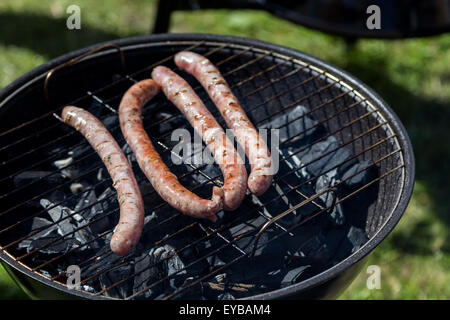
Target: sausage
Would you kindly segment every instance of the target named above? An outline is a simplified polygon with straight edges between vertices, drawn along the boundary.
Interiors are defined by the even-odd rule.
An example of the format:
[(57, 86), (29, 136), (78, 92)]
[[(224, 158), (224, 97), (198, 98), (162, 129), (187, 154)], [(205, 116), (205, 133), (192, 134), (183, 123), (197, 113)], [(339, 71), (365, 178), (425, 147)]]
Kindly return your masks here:
[(149, 180), (158, 194), (173, 207), (184, 214), (199, 218), (205, 218), (214, 221), (218, 218), (214, 214), (222, 208), (223, 192), (219, 187), (213, 187), (213, 194), (211, 200), (207, 200), (200, 197), (188, 190), (180, 184), (177, 178), (165, 164), (158, 153), (155, 149), (149, 137), (145, 131), (141, 117), (142, 109), (143, 105), (156, 95), (160, 90), (156, 82), (150, 79), (146, 79), (135, 84), (127, 90), (122, 99), (119, 108), (119, 115), (121, 130), (128, 144), (132, 150), (141, 169)]
[(272, 159), (266, 143), (261, 137), (245, 113), (237, 99), (231, 91), (226, 81), (217, 68), (206, 58), (198, 54), (186, 51), (182, 51), (175, 55), (175, 62), (178, 67), (194, 76), (206, 90), (235, 136), (239, 144), (243, 147), (251, 165), (251, 171), (248, 181), (248, 187), (251, 192), (256, 195), (262, 195), (269, 187), (273, 179), (272, 166)]
[(144, 206), (142, 197), (138, 185), (131, 167), (121, 149), (113, 137), (100, 121), (86, 110), (72, 106), (66, 106), (62, 111), (62, 118), (65, 123), (73, 127), (83, 135), (102, 159), (113, 181), (113, 186), (117, 191), (120, 210), (120, 218), (118, 223), (111, 238), (110, 245), (112, 251), (119, 256), (127, 255), (136, 245), (140, 238), (144, 223)]
[(158, 66), (152, 72), (152, 77), (161, 87), (164, 93), (167, 97), (184, 115), (196, 131), (201, 137), (219, 165), (222, 171), (224, 178), (224, 183), (223, 187), (224, 195), (224, 209), (231, 211), (237, 209), (245, 197), (247, 180), (247, 174), (244, 163), (222, 128), (217, 122), (213, 116), (207, 109), (201, 100), (186, 81), (166, 67)]

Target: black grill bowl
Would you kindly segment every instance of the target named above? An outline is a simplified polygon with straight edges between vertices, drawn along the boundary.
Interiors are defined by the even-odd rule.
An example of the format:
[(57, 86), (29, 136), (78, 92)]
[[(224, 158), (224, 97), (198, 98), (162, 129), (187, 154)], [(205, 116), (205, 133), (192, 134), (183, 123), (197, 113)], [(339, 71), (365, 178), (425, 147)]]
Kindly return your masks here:
[[(412, 192), (414, 180), (414, 162), (413, 151), (405, 129), (390, 107), (373, 91), (351, 75), (327, 63), (295, 50), (249, 39), (211, 35), (167, 34), (124, 39), (108, 42), (121, 48), (125, 59), (124, 66), (116, 49), (109, 49), (90, 55), (77, 63), (55, 71), (49, 80), (47, 102), (44, 92), (45, 77), (50, 70), (101, 45), (82, 49), (55, 59), (26, 74), (0, 92), (0, 195), (0, 259), (6, 269), (26, 292), (34, 298), (66, 298), (109, 299), (114, 297), (103, 294), (96, 295), (85, 291), (68, 289), (63, 277), (56, 277), (50, 271), (53, 261), (33, 261), (35, 253), (17, 249), (17, 244), (29, 236), (29, 222), (32, 215), (46, 214), (45, 210), (32, 209), (32, 201), (39, 201), (39, 195), (65, 191), (66, 180), (45, 178), (18, 186), (13, 184), (18, 174), (29, 169), (45, 171), (56, 176), (51, 162), (60, 159), (56, 154), (65, 154), (75, 146), (85, 143), (82, 137), (53, 117), (64, 105), (71, 104), (88, 109), (102, 118), (112, 115), (111, 109), (117, 109), (120, 98), (133, 81), (148, 78), (153, 67), (160, 63), (174, 69), (172, 55), (181, 50), (188, 49), (207, 55), (220, 69), (256, 126), (262, 126), (277, 115), (288, 114), (299, 104), (306, 108), (309, 117), (316, 120), (324, 132), (333, 136), (350, 157), (358, 161), (370, 161), (376, 175), (361, 188), (338, 196), (338, 203), (350, 203), (367, 188), (373, 198), (366, 212), (345, 212), (346, 216), (359, 214), (361, 227), (369, 238), (361, 247), (323, 269), (294, 284), (240, 297), (246, 299), (335, 298), (347, 287), (363, 266), (368, 256), (391, 232), (405, 211)], [(161, 95), (147, 106), (143, 122), (156, 123), (161, 120), (153, 119), (153, 114), (175, 109)], [(198, 226), (198, 222), (165, 208), (174, 231), (191, 224)], [(198, 92), (213, 113), (214, 108), (204, 92), (192, 78), (182, 73)], [(153, 199), (146, 207), (146, 215), (150, 214), (153, 208), (164, 205)], [(237, 216), (245, 214), (252, 200), (248, 196), (242, 210), (232, 214)], [(96, 257), (105, 253), (87, 254), (86, 259), (95, 265)], [(94, 154), (89, 161), (101, 168), (101, 160)], [(71, 260), (72, 248), (62, 257), (50, 258)], [(318, 216), (303, 224), (306, 226), (327, 213), (322, 210)], [(299, 196), (294, 205), (314, 195)], [(119, 129), (112, 134), (123, 143)], [(316, 141), (305, 140), (303, 148), (307, 148)], [(279, 173), (275, 178), (276, 183), (285, 183)], [(246, 262), (251, 246), (244, 249)], [(66, 244), (66, 238), (62, 236), (58, 243)], [(212, 230), (218, 230), (218, 226), (206, 226)], [(269, 212), (274, 217), (282, 212)], [(82, 181), (76, 175), (73, 181)], [(173, 298), (169, 293), (165, 298)]]

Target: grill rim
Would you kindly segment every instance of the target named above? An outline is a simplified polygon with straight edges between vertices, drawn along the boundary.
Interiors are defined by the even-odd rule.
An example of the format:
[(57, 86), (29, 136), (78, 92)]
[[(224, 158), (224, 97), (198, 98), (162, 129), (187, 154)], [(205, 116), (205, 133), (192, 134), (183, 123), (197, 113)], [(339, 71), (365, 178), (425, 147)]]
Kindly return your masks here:
[[(179, 43), (184, 41), (198, 43), (205, 42), (228, 43), (265, 50), (303, 61), (318, 67), (343, 82), (350, 85), (359, 92), (381, 112), (388, 122), (389, 126), (397, 136), (401, 149), (404, 164), (403, 169), (404, 180), (397, 204), (378, 231), (357, 251), (335, 265), (314, 276), (299, 283), (283, 288), (244, 298), (245, 300), (262, 299), (276, 299), (285, 298), (313, 288), (339, 277), (348, 269), (367, 257), (390, 233), (399, 221), (407, 207), (413, 191), (415, 174), (415, 163), (412, 145), (405, 128), (396, 114), (381, 97), (359, 79), (343, 70), (315, 57), (294, 49), (249, 38), (208, 34), (158, 34), (119, 39), (99, 43), (73, 51), (53, 59), (46, 63), (30, 71), (17, 79), (0, 91), (0, 108), (4, 107), (8, 97), (16, 91), (20, 91), (23, 86), (32, 85), (53, 68), (69, 60), (100, 46), (107, 44), (113, 44), (119, 46), (125, 51), (130, 47), (158, 42), (167, 45), (171, 42)], [(0, 254), (0, 262), (6, 263), (11, 267), (39, 282), (70, 295), (74, 295), (80, 298), (89, 298), (110, 300), (117, 298), (102, 296), (96, 296), (88, 292), (68, 289), (67, 287), (34, 272), (22, 263), (15, 261), (13, 257), (1, 249)], [(94, 56), (97, 58), (110, 52), (106, 51)]]

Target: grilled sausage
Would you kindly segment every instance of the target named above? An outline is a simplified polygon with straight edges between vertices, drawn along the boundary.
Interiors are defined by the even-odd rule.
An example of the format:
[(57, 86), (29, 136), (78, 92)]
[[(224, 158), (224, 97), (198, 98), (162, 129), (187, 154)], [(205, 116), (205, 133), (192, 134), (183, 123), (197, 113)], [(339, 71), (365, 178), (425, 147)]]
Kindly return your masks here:
[(251, 165), (251, 171), (248, 181), (248, 187), (251, 192), (256, 195), (261, 195), (267, 190), (271, 183), (273, 178), (272, 169), (272, 161), (270, 153), (266, 144), (250, 121), (219, 70), (206, 58), (193, 52), (184, 51), (175, 55), (175, 63), (181, 69), (191, 74), (198, 80), (208, 93), (210, 97), (224, 118), (228, 126), (233, 132), (239, 144), (243, 147)]
[(131, 167), (121, 149), (109, 132), (100, 121), (86, 110), (72, 106), (66, 106), (62, 112), (62, 118), (65, 123), (73, 127), (83, 135), (100, 156), (104, 163), (112, 179), (114, 188), (117, 190), (120, 209), (120, 218), (110, 242), (111, 251), (120, 256), (125, 255), (131, 251), (139, 241), (144, 223), (144, 206), (142, 197)]
[(247, 173), (242, 159), (237, 152), (233, 144), (228, 138), (223, 130), (212, 115), (207, 109), (201, 100), (186, 81), (166, 67), (160, 66), (154, 69), (152, 73), (152, 77), (161, 87), (167, 97), (185, 116), (192, 126), (201, 137), (219, 165), (222, 171), (224, 178), (224, 183), (223, 187), (224, 195), (224, 210), (234, 210), (238, 208), (242, 201), (246, 193)]
[(213, 194), (211, 200), (207, 200), (200, 197), (188, 190), (180, 184), (176, 177), (165, 164), (151, 142), (143, 126), (143, 122), (141, 118), (142, 109), (143, 105), (157, 94), (160, 89), (156, 82), (150, 79), (146, 79), (135, 84), (127, 90), (121, 101), (119, 108), (119, 117), (122, 132), (127, 142), (132, 150), (141, 169), (144, 173), (160, 196), (173, 207), (184, 214), (199, 218), (205, 218), (215, 221), (217, 218), (215, 213), (222, 208), (223, 192), (219, 187), (213, 187)]

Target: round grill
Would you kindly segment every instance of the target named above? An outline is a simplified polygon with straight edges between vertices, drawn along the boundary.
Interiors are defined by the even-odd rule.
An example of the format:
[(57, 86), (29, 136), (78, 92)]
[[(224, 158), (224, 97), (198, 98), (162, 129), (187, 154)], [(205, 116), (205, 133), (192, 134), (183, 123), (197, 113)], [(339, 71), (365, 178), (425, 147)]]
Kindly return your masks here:
[[(1, 131), (0, 136), (0, 202), (0, 257), (13, 269), (59, 291), (86, 298), (165, 299), (200, 297), (226, 299), (229, 294), (236, 298), (278, 298), (302, 293), (336, 278), (362, 259), (385, 238), (401, 217), (411, 194), (414, 171), (412, 150), (404, 128), (393, 113), (379, 97), (353, 77), (321, 61), (296, 51), (247, 39), (200, 35), (163, 35), (128, 39), (112, 42), (121, 49), (122, 58), (114, 48), (88, 55), (75, 63), (54, 70), (44, 91), (45, 77), (50, 70), (91, 49), (87, 48), (56, 59), (24, 76), (5, 89), (0, 96)], [(180, 50), (190, 50), (205, 55), (219, 68), (254, 124), (260, 128), (278, 129), (280, 140), (277, 152), (281, 163), (270, 191), (258, 198), (248, 194), (240, 208), (233, 212), (221, 212), (217, 224), (185, 217), (162, 201), (139, 170), (121, 134), (116, 112), (122, 95), (135, 82), (149, 77), (153, 67), (165, 64), (187, 79), (222, 126), (226, 126), (206, 93), (192, 77), (176, 69), (172, 56)], [(118, 204), (102, 162), (80, 134), (61, 123), (54, 116), (67, 104), (87, 109), (102, 120), (125, 151), (133, 166), (145, 200), (146, 222), (142, 239), (135, 251), (122, 259), (110, 252), (108, 241), (118, 217)], [(167, 164), (185, 186), (202, 196), (209, 197), (213, 185), (221, 186), (223, 179), (217, 166), (190, 164), (176, 165), (172, 163), (172, 148), (178, 142), (170, 140), (173, 130), (180, 128), (193, 129), (175, 108), (161, 93), (145, 106), (143, 116), (147, 132)], [(367, 240), (329, 260), (317, 255), (322, 249), (319, 240), (342, 228), (339, 215), (349, 224), (364, 231)], [(290, 282), (250, 281), (252, 270), (279, 253), (286, 259), (267, 273), (292, 272), (292, 264), (311, 255), (308, 272)], [(71, 265), (79, 266), (81, 273), (81, 288), (67, 289), (67, 268)]]

